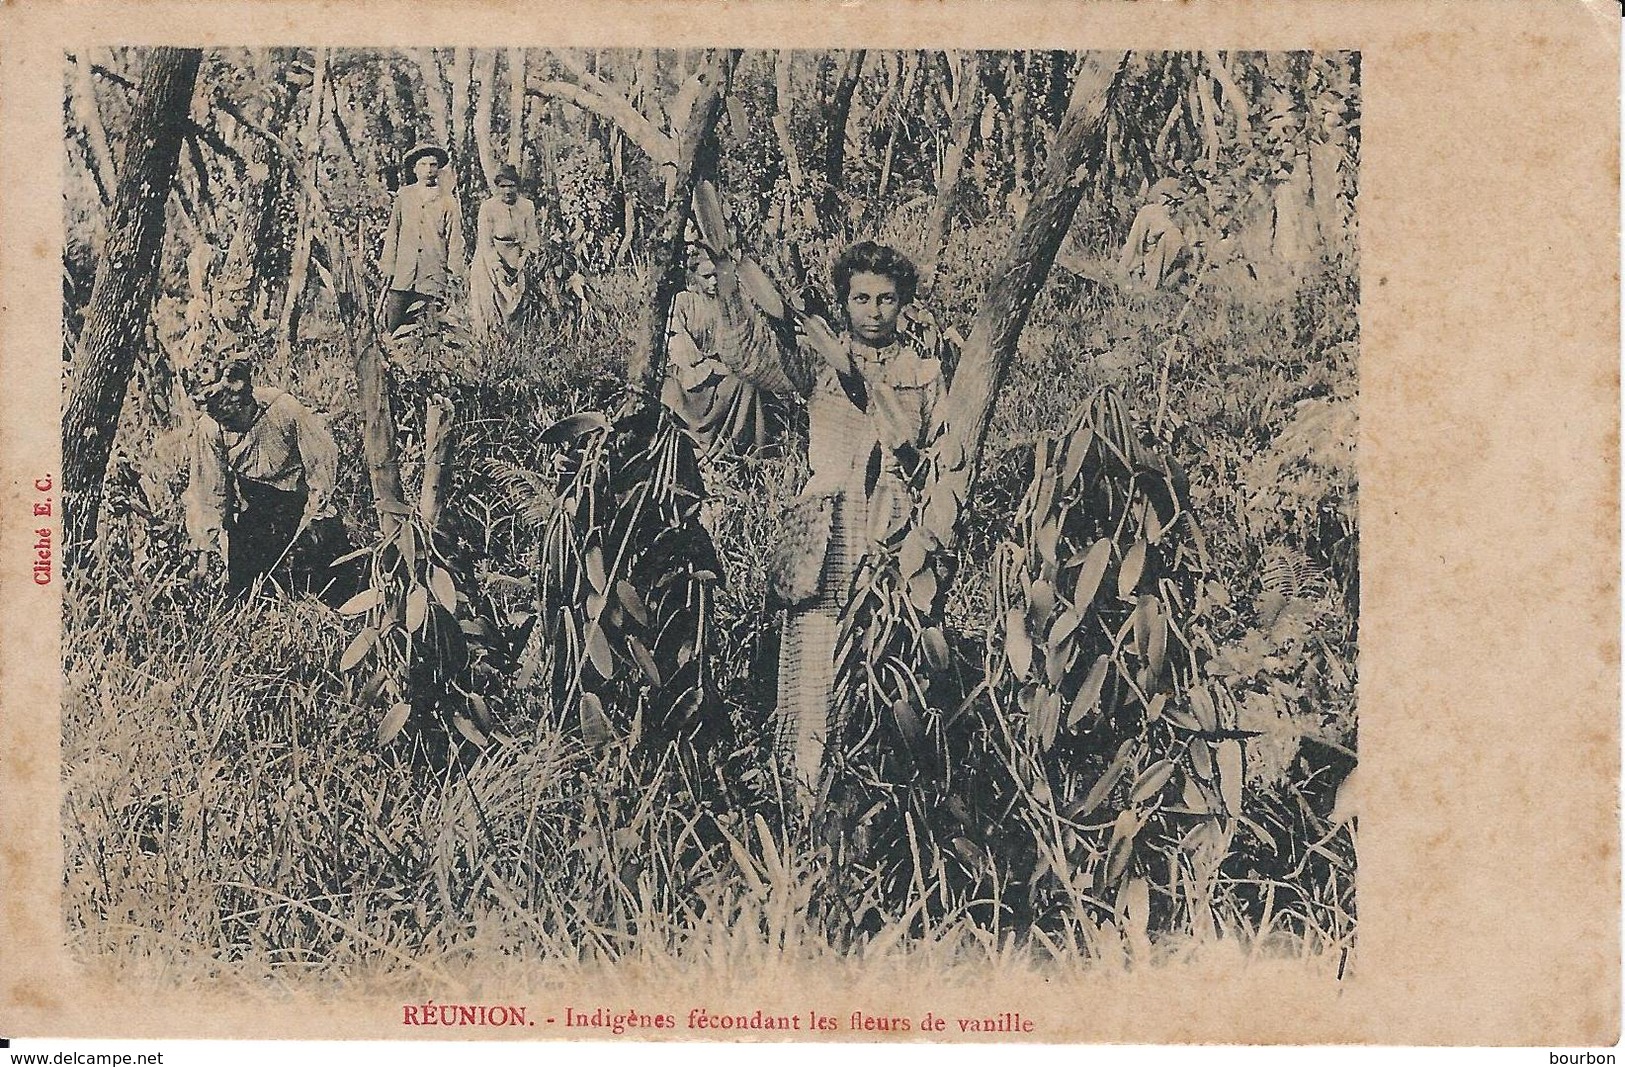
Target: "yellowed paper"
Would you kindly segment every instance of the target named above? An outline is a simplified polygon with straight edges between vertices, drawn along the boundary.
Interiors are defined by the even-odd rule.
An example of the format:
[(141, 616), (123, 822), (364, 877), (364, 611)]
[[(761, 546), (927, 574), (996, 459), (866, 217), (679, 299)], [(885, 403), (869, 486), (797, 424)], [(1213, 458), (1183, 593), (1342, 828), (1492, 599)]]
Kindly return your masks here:
[[(1613, 1045), (1619, 1039), (1618, 13), (1599, 3), (1251, 3), (1130, 6), (1059, 3), (858, 3), (258, 4), (19, 3), (0, 13), (0, 361), (0, 466), (5, 482), (0, 655), (0, 1035), (282, 1038), (951, 1041)], [(64, 841), (80, 821), (69, 803), (86, 775), (119, 776), (117, 739), (63, 738), (61, 450), (64, 225), (66, 55), (168, 44), (216, 49), (584, 49), (1089, 50), (1359, 53), (1358, 201), (1359, 769), (1339, 814), (1358, 813), (1357, 924), (1351, 951), (1294, 955), (1279, 945), (1220, 938), (1127, 966), (1109, 957), (1047, 965), (1029, 943), (966, 945), (911, 934), (892, 944), (773, 952), (775, 895), (765, 889), (757, 930), (708, 931), (709, 951), (692, 958), (627, 950), (613, 963), (519, 956), (504, 949), (527, 938), (525, 908), (508, 909), (513, 928), (465, 929), (456, 946), (427, 949), (389, 942), (391, 923), (342, 899), (258, 897), (265, 912), (344, 932), (328, 960), (206, 960), (185, 945), (187, 930), (127, 930), (112, 913), (145, 914), (141, 901), (119, 902), (95, 929), (69, 928), (65, 854), (142, 855), (139, 825), (100, 842)], [(315, 771), (308, 795), (253, 798), (305, 807), (313, 824), (377, 802), (324, 787)], [(200, 743), (212, 724), (181, 709), (167, 729), (177, 747)], [(444, 832), (476, 841), (477, 814), (447, 802)], [(311, 609), (336, 661), (351, 630)], [(245, 890), (222, 873), (216, 890), (246, 912)], [(64, 763), (63, 753), (95, 750), (104, 764)], [(195, 781), (168, 782), (178, 811)], [(423, 1025), (449, 1006), (459, 1025)], [(783, 1030), (737, 1020), (795, 1019)], [(300, 844), (267, 839), (267, 857)]]

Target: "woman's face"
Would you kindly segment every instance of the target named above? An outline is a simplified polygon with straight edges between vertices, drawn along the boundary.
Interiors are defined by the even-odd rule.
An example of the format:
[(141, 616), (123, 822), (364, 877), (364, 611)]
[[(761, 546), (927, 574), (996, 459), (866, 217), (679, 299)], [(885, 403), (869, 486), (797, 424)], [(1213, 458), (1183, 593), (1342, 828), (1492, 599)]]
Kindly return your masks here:
[(717, 272), (715, 265), (709, 258), (701, 257), (691, 271), (691, 287), (696, 291), (707, 296), (716, 296), (718, 291)]
[(867, 272), (856, 272), (851, 277), (845, 307), (849, 327), (854, 336), (868, 345), (879, 347), (890, 344), (895, 338), (898, 318), (903, 305), (895, 280), (885, 275)]

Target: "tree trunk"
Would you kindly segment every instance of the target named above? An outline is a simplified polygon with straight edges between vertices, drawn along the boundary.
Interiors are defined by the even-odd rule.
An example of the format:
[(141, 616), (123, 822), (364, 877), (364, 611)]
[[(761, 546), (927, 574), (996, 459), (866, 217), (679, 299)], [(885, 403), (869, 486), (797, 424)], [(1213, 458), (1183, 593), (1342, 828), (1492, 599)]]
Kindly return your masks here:
[(1069, 91), (1072, 84), (1067, 73), (1072, 54), (1062, 50), (1050, 50), (1045, 53), (1044, 76), (1047, 84), (1043, 101), (1044, 113), (1050, 125), (1058, 129), (1062, 121), (1070, 99)]
[(509, 110), (509, 133), (507, 151), (507, 162), (517, 170), (523, 172), (523, 161), (526, 96), (525, 92), (526, 72), (526, 54), (523, 48), (510, 48), (507, 55), (510, 81)]
[(474, 77), (479, 84), (477, 101), (474, 106), (473, 125), (473, 136), (481, 168), (487, 189), (494, 190), (494, 180), (499, 163), (492, 136), (494, 105), (497, 88), (496, 68), (497, 54), (494, 49), (482, 49), (475, 62)]
[(143, 72), (141, 90), (132, 115), (125, 157), (84, 324), (75, 353), (73, 379), (63, 421), (63, 477), (66, 507), (66, 536), (70, 566), (82, 563), (74, 555), (96, 537), (101, 488), (140, 339), (149, 315), (159, 279), (159, 259), (165, 231), (165, 205), (173, 182), (200, 61), (201, 49), (154, 48)]
[(1275, 186), (1273, 196), (1272, 252), (1290, 273), (1297, 274), (1309, 260), (1314, 236), (1310, 229), (1314, 223), (1310, 201), (1311, 191), (1306, 155), (1294, 152), (1286, 161), (1287, 168), (1284, 179)]
[(904, 70), (901, 89), (891, 123), (883, 158), (876, 196), (878, 201), (884, 197), (890, 179), (896, 147), (904, 115), (912, 100), (916, 78), (920, 64), (920, 53), (910, 53), (904, 60)]
[[(956, 91), (960, 84), (959, 79), (960, 73), (954, 69), (951, 53), (935, 51), (932, 55), (933, 64), (940, 72), (940, 79), (935, 86), (938, 106), (944, 115), (951, 116), (954, 110), (954, 105), (958, 97)], [(929, 84), (929, 75), (926, 82)]]
[[(417, 141), (430, 139), (444, 146), (449, 150), (453, 149), (450, 111), (436, 50), (431, 48), (417, 48), (408, 51), (420, 68), (425, 91), (425, 103), (432, 130), (432, 138), (425, 138), (420, 128), (417, 134)], [(404, 174), (399, 177), (403, 183), (408, 175)]]
[(344, 152), (344, 156), (350, 167), (351, 179), (359, 187), (364, 181), (365, 170), (358, 150), (344, 119), (346, 113), (355, 114), (360, 110), (354, 104), (352, 95), (346, 90), (341, 98), (339, 79), (328, 78), (328, 97), (331, 104), (331, 115), (334, 128)]
[(839, 205), (839, 196), (844, 186), (844, 167), (847, 130), (853, 100), (861, 75), (867, 51), (859, 49), (847, 52), (842, 70), (827, 112), (824, 169), (828, 190), (825, 208), (826, 214), (833, 212)]
[[(1043, 178), (980, 307), (946, 401), (945, 433), (936, 447), (941, 469), (949, 472), (928, 488), (927, 509), (952, 506), (948, 513), (963, 519), (961, 505), (974, 481), (995, 401), (1013, 361), (1019, 336), (1082, 198), (1083, 188), (1075, 177), (1090, 151), (1103, 150), (1099, 134), (1106, 111), (1108, 94), (1125, 55), (1124, 51), (1089, 52), (1074, 85), (1071, 100), (1050, 151)], [(940, 494), (958, 495), (960, 501), (941, 501)]]
[(1177, 123), (1184, 111), (1184, 103), (1182, 99), (1172, 106), (1159, 128), (1153, 147), (1153, 155), (1157, 158), (1166, 158), (1169, 139)]
[(1244, 144), (1250, 137), (1251, 133), (1247, 102), (1233, 78), (1220, 54), (1212, 51), (1202, 53), (1211, 74), (1219, 84), (1236, 119), (1238, 139)]
[(1338, 128), (1328, 127), (1323, 120), (1320, 137), (1310, 143), (1309, 158), (1311, 200), (1323, 246), (1344, 251), (1349, 237), (1348, 214), (1341, 192), (1343, 167), (1348, 157), (1341, 141)]
[(805, 178), (793, 140), (791, 126), (793, 98), (790, 74), (793, 54), (787, 49), (776, 53), (774, 64), (775, 112), (772, 122), (785, 163), (789, 180), (790, 196), (807, 227), (817, 229), (817, 219), (812, 202), (806, 194)]
[(375, 150), (386, 186), (392, 193), (398, 189), (405, 176), (399, 166), (406, 152), (411, 149), (421, 114), (416, 106), (409, 75), (399, 66), (391, 63), (387, 68), (380, 64), (380, 77), (378, 87), (378, 114), (382, 143)]
[[(633, 90), (630, 96), (632, 103), (658, 125), (662, 123), (669, 129), (680, 128), (680, 120), (662, 113), (660, 66), (657, 51), (647, 48), (639, 53), (639, 60), (633, 75)], [(677, 63), (677, 84), (686, 85), (689, 81), (682, 69), (682, 63)]]
[(80, 52), (73, 65), (74, 79), (71, 93), (76, 121), (83, 130), (88, 148), (87, 156), (92, 177), (104, 208), (111, 203), (113, 183), (116, 179), (116, 168), (102, 122), (96, 94), (90, 53), (87, 49)]
[(945, 244), (957, 202), (957, 191), (976, 119), (979, 113), (980, 85), (978, 52), (965, 52), (958, 79), (958, 92), (954, 98), (951, 139), (945, 153), (936, 195), (926, 227), (927, 242), (920, 269), (921, 288), (929, 289)]
[(450, 74), (451, 92), (451, 122), (450, 129), (452, 144), (448, 146), (453, 154), (454, 165), (461, 171), (466, 172), (469, 168), (471, 132), (473, 107), (472, 100), (473, 61), (471, 49), (465, 47), (452, 48), (452, 61)]
[(1027, 83), (1027, 53), (1012, 54), (1009, 77), (1011, 140), (1013, 166), (1013, 179), (1018, 212), (1025, 210), (1025, 205), (1030, 202), (1033, 174), (1031, 135), (1031, 99)]
[(665, 374), (667, 351), (667, 332), (672, 304), (686, 282), (684, 256), (686, 225), (691, 214), (694, 188), (698, 178), (716, 166), (715, 130), (723, 110), (723, 103), (740, 50), (713, 50), (699, 73), (702, 89), (681, 132), (675, 181), (656, 235), (655, 254), (647, 290), (644, 342), (636, 353), (628, 376), (629, 384), (641, 393), (646, 404), (658, 404), (661, 384)]
[(1198, 71), (1192, 80), (1191, 92), (1195, 99), (1207, 150), (1206, 154), (1209, 163), (1216, 164), (1220, 156), (1222, 146), (1217, 121), (1218, 106), (1211, 96), (1211, 89), (1207, 79)]
[[(296, 340), (301, 313), (301, 307), (308, 281), (313, 239), (310, 203), (302, 200), (297, 215), (297, 229), (289, 282), (278, 328), (278, 349), (283, 358), (288, 357)], [(317, 48), (313, 57), (313, 76), (303, 138), (306, 155), (303, 165), (303, 179), (306, 184), (314, 184), (318, 172), (320, 157), (320, 130), (325, 101), (327, 56), (325, 48)]]

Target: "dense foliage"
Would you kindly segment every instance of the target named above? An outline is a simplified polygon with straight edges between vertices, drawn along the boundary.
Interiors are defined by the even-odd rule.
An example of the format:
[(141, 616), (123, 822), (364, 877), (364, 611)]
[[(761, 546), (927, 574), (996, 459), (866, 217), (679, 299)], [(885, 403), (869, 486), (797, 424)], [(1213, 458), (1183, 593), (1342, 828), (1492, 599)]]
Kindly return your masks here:
[[(343, 471), (343, 512), (368, 552), (370, 587), (340, 613), (274, 596), (222, 605), (193, 579), (179, 505), (191, 411), (172, 380), (202, 350), (235, 350), (328, 415), (347, 457), (362, 455), (357, 387), (319, 250), (304, 289), (301, 191), (266, 135), (295, 139), (319, 69), (331, 97), (309, 152), (326, 209), (365, 245), (379, 231), (398, 152), (429, 135), (479, 153), (514, 99), (479, 55), (288, 51), (210, 53), (199, 108), (220, 144), (199, 140), (172, 211), (163, 293), (120, 424), (102, 540), (64, 605), (67, 910), (86, 952), (212, 965), (412, 968), (482, 952), (567, 960), (653, 954), (691, 963), (742, 952), (739, 939), (801, 957), (929, 943), (994, 954), (1012, 929), (1036, 960), (1062, 962), (1235, 938), (1343, 959), (1354, 936), (1354, 834), (1334, 803), (1354, 760), (1358, 561), (1355, 438), (1358, 276), (1349, 233), (1357, 141), (1299, 207), (1316, 209), (1289, 258), (1261, 177), (1358, 126), (1358, 70), (1350, 56), (1134, 55), (1119, 77), (1117, 119), (1071, 241), (1084, 260), (1113, 259), (1146, 180), (1177, 170), (1191, 191), (1179, 214), (1192, 235), (1237, 231), (1244, 253), (1222, 270), (1197, 257), (1178, 287), (1144, 293), (1057, 271), (1024, 332), (979, 468), (912, 466), (917, 508), (861, 567), (843, 629), (840, 684), (849, 701), (826, 804), (809, 820), (790, 801), (769, 740), (777, 640), (762, 564), (804, 475), (804, 425), (771, 455), (701, 460), (674, 420), (623, 395), (663, 176), (620, 127), (547, 96), (552, 80), (619, 85), (659, 129), (674, 130), (687, 57), (650, 53), (526, 58), (524, 162), (549, 219), (531, 314), (511, 338), (474, 339), (451, 316), (391, 351), (403, 480), (444, 479), (438, 508), (380, 521), (356, 462)], [(861, 230), (939, 264), (926, 303), (945, 327), (968, 327), (1067, 99), (1069, 56), (984, 54), (973, 80), (939, 53), (871, 54), (854, 88), (845, 167), (832, 181), (827, 127), (838, 56), (748, 54), (734, 78), (721, 184), (740, 234), (798, 300), (831, 304), (824, 266)], [(100, 74), (70, 81), (70, 198), (63, 297), (73, 331), (100, 216), (86, 85), (105, 128), (116, 130), (134, 52), (73, 59)], [(958, 208), (938, 250), (925, 223), (961, 92), (979, 92)], [(921, 489), (958, 471), (960, 515), (928, 514)], [(493, 98), (483, 120), (452, 107), (458, 77)], [(435, 440), (449, 424), (451, 454), (439, 470)]]

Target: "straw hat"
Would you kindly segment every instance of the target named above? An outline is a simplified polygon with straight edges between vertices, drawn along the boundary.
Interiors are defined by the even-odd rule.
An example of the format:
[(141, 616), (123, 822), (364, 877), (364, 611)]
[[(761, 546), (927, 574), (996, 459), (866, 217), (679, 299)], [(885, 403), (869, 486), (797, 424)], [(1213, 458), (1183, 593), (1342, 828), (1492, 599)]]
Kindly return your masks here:
[(445, 167), (449, 161), (449, 154), (444, 148), (431, 144), (421, 144), (410, 151), (403, 159), (402, 166), (405, 171), (410, 172), (418, 159), (426, 156), (433, 157), (436, 161), (438, 167)]

